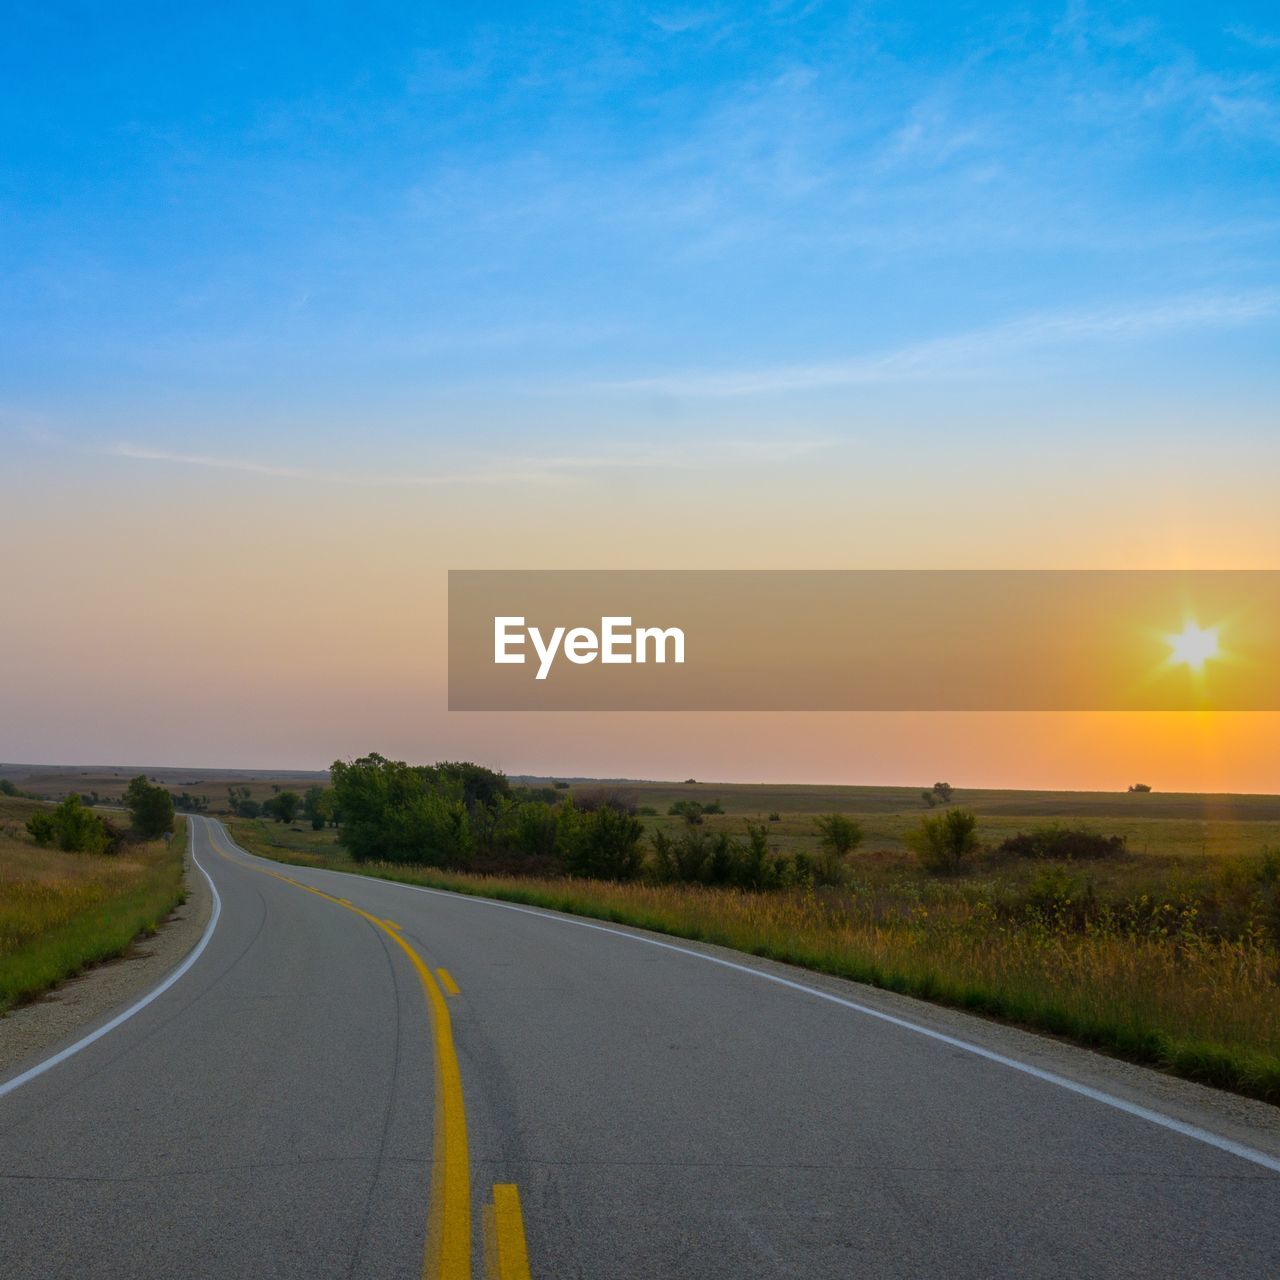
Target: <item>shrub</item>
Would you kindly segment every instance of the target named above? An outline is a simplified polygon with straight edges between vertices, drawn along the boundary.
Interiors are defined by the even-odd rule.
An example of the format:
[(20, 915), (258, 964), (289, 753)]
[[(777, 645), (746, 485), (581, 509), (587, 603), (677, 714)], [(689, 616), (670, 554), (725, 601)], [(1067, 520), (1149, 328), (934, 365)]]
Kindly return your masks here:
[(607, 786), (600, 786), (581, 790), (574, 795), (574, 802), (579, 810), (585, 812), (593, 812), (606, 807), (624, 814), (634, 814), (637, 809), (637, 798), (635, 792), (627, 789)]
[(288, 825), (294, 821), (303, 805), (303, 797), (293, 790), (284, 790), (275, 795), (263, 804), (262, 811), (265, 816), (273, 817), (276, 821)]
[(40, 846), (53, 845), (67, 852), (99, 853), (114, 852), (119, 842), (119, 832), (86, 807), (78, 794), (73, 794), (51, 811), (38, 811), (27, 821), (27, 829)]
[(862, 841), (863, 833), (859, 823), (841, 814), (832, 814), (818, 818), (816, 825), (819, 833), (819, 843), (824, 850), (833, 855), (842, 858), (854, 850)]
[(703, 821), (704, 808), (698, 801), (682, 800), (671, 804), (667, 815), (683, 817), (688, 825), (700, 825)]
[(644, 834), (643, 824), (633, 815), (621, 812), (608, 804), (593, 811), (585, 812), (578, 811), (572, 821), (560, 823), (561, 853), (566, 871), (572, 875), (607, 880), (632, 880), (639, 876), (643, 867), (644, 856), (641, 842)]
[(52, 812), (45, 810), (41, 810), (32, 814), (27, 820), (26, 828), (38, 846), (47, 847), (54, 843), (57, 836), (57, 829)]
[(495, 826), (490, 860), (519, 873), (549, 872), (555, 867), (557, 856), (559, 825), (556, 806), (544, 800), (508, 805), (500, 815)]
[(124, 794), (125, 803), (130, 813), (133, 827), (144, 839), (152, 839), (172, 830), (175, 814), (172, 797), (165, 787), (149, 783), (145, 775), (138, 775), (131, 780)]
[(464, 783), (457, 769), (450, 775), (442, 769), (412, 766), (373, 754), (351, 762), (335, 761), (331, 771), (334, 804), (342, 815), (340, 841), (356, 861), (379, 859), (455, 868), (467, 863), (472, 847), (470, 820), (464, 800)]
[(1087, 829), (1048, 823), (1027, 833), (1019, 833), (1003, 841), (996, 851), (1001, 854), (1034, 859), (1056, 859), (1072, 861), (1095, 861), (1123, 856), (1125, 852), (1125, 837), (1118, 835), (1105, 836)]
[(908, 833), (906, 839), (908, 846), (917, 853), (925, 869), (934, 874), (956, 874), (977, 848), (976, 815), (966, 809), (947, 809), (944, 813), (924, 817), (916, 830)]

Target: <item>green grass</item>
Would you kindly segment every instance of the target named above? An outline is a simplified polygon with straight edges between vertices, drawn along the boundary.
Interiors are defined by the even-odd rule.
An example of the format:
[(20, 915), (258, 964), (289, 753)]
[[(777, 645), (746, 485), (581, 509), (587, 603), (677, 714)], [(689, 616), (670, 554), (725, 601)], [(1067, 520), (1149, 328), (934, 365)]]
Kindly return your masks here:
[(24, 833), (25, 818), (40, 805), (29, 801), (6, 799), (0, 802), (0, 1012), (34, 998), (91, 965), (126, 953), (137, 939), (152, 934), (185, 896), (182, 871), (188, 824), (180, 822), (172, 840), (127, 845), (119, 855), (90, 855), (37, 847)]
[[(330, 831), (293, 830), (274, 823), (235, 821), (234, 834), (244, 846), (268, 857), (544, 907), (712, 943), (1047, 1031), (1125, 1058), (1272, 1102), (1280, 1102), (1280, 959), (1275, 946), (1276, 886), (1260, 879), (1258, 858), (1192, 853), (1132, 855), (1113, 863), (1056, 868), (986, 859), (961, 878), (939, 880), (922, 874), (910, 858), (885, 847), (853, 858), (850, 886), (840, 890), (753, 893), (700, 886), (636, 884), (461, 874), (393, 864), (353, 864)], [(1089, 919), (1077, 916), (1081, 892), (1092, 893)], [(1239, 833), (1222, 847), (1258, 849)]]

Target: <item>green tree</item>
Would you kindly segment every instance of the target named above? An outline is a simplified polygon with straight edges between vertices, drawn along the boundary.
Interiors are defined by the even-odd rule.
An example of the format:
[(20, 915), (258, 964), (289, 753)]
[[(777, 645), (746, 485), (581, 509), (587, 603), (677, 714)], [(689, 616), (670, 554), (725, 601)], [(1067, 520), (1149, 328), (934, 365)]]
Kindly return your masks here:
[(32, 815), (26, 826), (38, 844), (45, 846), (55, 844), (62, 850), (71, 852), (100, 853), (108, 852), (112, 842), (112, 833), (102, 819), (85, 806), (81, 796), (74, 794), (69, 796), (52, 811), (41, 811)]
[(814, 874), (817, 882), (823, 884), (841, 884), (847, 876), (846, 858), (861, 842), (863, 833), (859, 823), (839, 813), (819, 817), (816, 824), (818, 830), (821, 855), (814, 863)]
[(175, 814), (172, 797), (165, 787), (149, 783), (145, 775), (138, 775), (131, 780), (125, 792), (124, 798), (126, 806), (129, 810), (133, 827), (143, 838), (152, 839), (172, 830)]
[[(335, 761), (331, 770), (334, 803), (341, 816), (340, 841), (358, 862), (374, 858), (446, 867), (465, 866), (474, 846), (462, 772), (456, 767), (448, 771), (427, 766), (412, 766), (374, 753), (349, 762)], [(481, 786), (473, 791), (479, 801)]]
[(45, 847), (52, 845), (57, 837), (57, 827), (51, 812), (47, 810), (38, 810), (29, 817), (26, 823), (26, 829), (38, 845)]
[(835, 813), (817, 818), (816, 824), (819, 835), (819, 844), (830, 855), (841, 858), (845, 857), (860, 845), (863, 835), (861, 826), (855, 821), (842, 814)]
[(916, 852), (925, 868), (935, 874), (956, 874), (977, 848), (976, 815), (970, 810), (957, 808), (923, 818), (919, 827), (905, 836), (906, 844)]
[(303, 800), (302, 796), (291, 790), (283, 790), (271, 798), (264, 806), (264, 811), (281, 823), (290, 824), (295, 820), (302, 806)]
[(333, 808), (330, 789), (314, 786), (307, 789), (303, 799), (303, 812), (310, 821), (313, 830), (322, 830), (332, 817)]
[(703, 824), (704, 807), (701, 803), (690, 800), (680, 800), (673, 803), (668, 810), (668, 816), (678, 816), (683, 817), (686, 823), (691, 826)]
[[(566, 830), (562, 853), (565, 869), (571, 875), (610, 880), (631, 880), (637, 878), (643, 869), (644, 855), (642, 845), (644, 830), (643, 823), (636, 817), (606, 805), (588, 813), (580, 813), (572, 828)], [(567, 805), (562, 807), (561, 813), (568, 809)]]

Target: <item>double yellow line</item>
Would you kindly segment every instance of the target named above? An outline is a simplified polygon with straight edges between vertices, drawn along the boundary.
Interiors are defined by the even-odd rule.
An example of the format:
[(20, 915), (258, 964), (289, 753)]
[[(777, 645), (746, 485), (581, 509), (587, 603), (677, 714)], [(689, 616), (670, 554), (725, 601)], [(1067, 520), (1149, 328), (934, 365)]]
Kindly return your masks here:
[[(471, 1280), (472, 1224), (469, 1159), (463, 1091), (449, 1010), (442, 988), (454, 997), (461, 991), (447, 970), (438, 969), (439, 981), (415, 949), (402, 936), (399, 925), (357, 907), (347, 899), (337, 897), (280, 873), (237, 859), (210, 841), (216, 852), (226, 860), (277, 879), (356, 914), (391, 938), (407, 956), (422, 985), (431, 1019), (435, 1052), (435, 1130), (423, 1276), (424, 1280)], [(488, 1280), (530, 1280), (530, 1271), (518, 1190), (514, 1184), (494, 1184), (491, 1202), (483, 1207), (483, 1253)]]

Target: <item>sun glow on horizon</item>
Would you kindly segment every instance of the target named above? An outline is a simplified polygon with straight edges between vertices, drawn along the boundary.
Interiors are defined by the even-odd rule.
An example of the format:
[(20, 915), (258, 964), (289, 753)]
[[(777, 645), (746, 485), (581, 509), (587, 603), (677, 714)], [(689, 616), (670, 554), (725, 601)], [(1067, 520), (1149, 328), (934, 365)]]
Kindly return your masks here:
[(1220, 650), (1218, 627), (1202, 628), (1195, 622), (1188, 619), (1181, 633), (1167, 636), (1171, 651), (1169, 662), (1176, 664), (1184, 664), (1194, 672), (1201, 672), (1209, 659), (1219, 656)]

